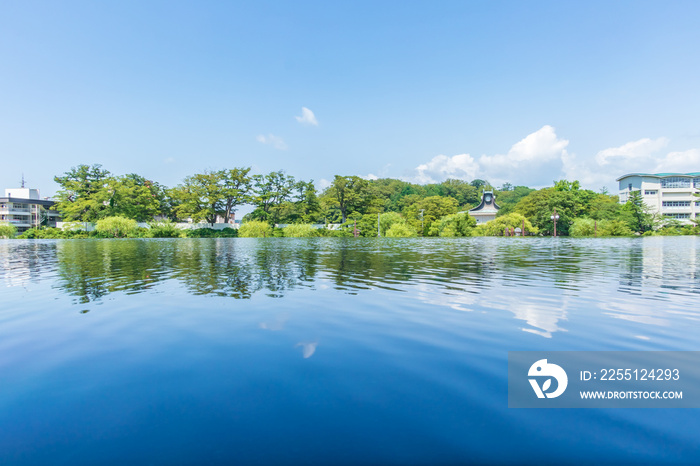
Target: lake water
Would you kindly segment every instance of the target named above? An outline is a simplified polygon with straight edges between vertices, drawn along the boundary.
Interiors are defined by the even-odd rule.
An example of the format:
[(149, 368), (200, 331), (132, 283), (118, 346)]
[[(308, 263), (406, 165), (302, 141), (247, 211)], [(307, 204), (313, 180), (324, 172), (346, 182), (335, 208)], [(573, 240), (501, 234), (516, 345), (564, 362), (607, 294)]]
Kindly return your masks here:
[(700, 415), (696, 409), (508, 409), (507, 366), (508, 350), (700, 350), (700, 239), (695, 237), (653, 237), (626, 239), (504, 238), (424, 239), (296, 239), (0, 240), (0, 464), (338, 464), (571, 463), (700, 464)]

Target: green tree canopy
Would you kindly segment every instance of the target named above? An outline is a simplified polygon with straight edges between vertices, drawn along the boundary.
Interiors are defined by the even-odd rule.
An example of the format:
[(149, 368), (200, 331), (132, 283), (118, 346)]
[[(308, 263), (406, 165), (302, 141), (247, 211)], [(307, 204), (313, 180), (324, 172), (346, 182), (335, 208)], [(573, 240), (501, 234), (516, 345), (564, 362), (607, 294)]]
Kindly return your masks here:
[(204, 221), (208, 223), (215, 223), (217, 215), (224, 210), (223, 201), (223, 195), (221, 181), (221, 176), (220, 172), (206, 171), (204, 173), (187, 176), (182, 183), (171, 190), (170, 193), (176, 204), (175, 211), (178, 218), (183, 219), (190, 217), (195, 221)]
[(64, 221), (70, 221), (93, 222), (109, 215), (109, 200), (112, 194), (107, 190), (110, 180), (110, 172), (102, 169), (101, 165), (95, 164), (91, 166), (81, 165), (72, 168), (62, 176), (56, 176), (53, 180), (61, 186), (56, 195), (57, 202), (54, 208), (59, 211)]
[(225, 169), (219, 172), (220, 177), (222, 200), (222, 213), (224, 223), (228, 223), (230, 218), (236, 211), (238, 206), (248, 203), (251, 198), (252, 178), (249, 174), (251, 167), (241, 168)]
[(512, 213), (498, 217), (494, 220), (477, 226), (474, 232), (475, 235), (482, 236), (504, 236), (506, 229), (524, 228), (526, 235), (533, 235), (539, 232), (537, 228), (521, 214), (514, 212)]
[(333, 182), (324, 194), (326, 200), (328, 205), (337, 207), (341, 214), (342, 223), (345, 223), (349, 214), (353, 212), (368, 213), (367, 210), (376, 207), (376, 196), (370, 188), (368, 181), (357, 176), (342, 176), (336, 175)]
[(156, 183), (136, 174), (127, 174), (127, 175), (109, 178), (106, 182), (106, 189), (110, 196), (108, 202), (109, 207), (108, 212), (110, 216), (121, 216), (141, 222), (152, 220), (155, 216), (161, 214), (166, 205), (165, 198), (165, 189)]
[(551, 218), (555, 209), (559, 218), (557, 222), (557, 232), (561, 235), (567, 235), (571, 224), (574, 218), (588, 215), (591, 207), (591, 201), (599, 195), (593, 191), (580, 189), (577, 181), (571, 182), (564, 180), (557, 181), (554, 187), (546, 188), (532, 192), (520, 200), (513, 210), (524, 215), (537, 228), (543, 233), (549, 235), (553, 233), (554, 227), (554, 222)]
[[(430, 196), (413, 203), (404, 210), (404, 215), (409, 224), (416, 226), (420, 229), (421, 222), (424, 229), (423, 234), (429, 231), (431, 224), (437, 220), (447, 215), (453, 214), (457, 212), (458, 201), (452, 197)], [(422, 223), (421, 221), (421, 210), (422, 211)]]
[(496, 202), (500, 208), (496, 216), (502, 216), (513, 212), (515, 207), (520, 200), (535, 190), (524, 186), (516, 186), (514, 187), (510, 186), (510, 189), (497, 191), (494, 193)]
[(286, 175), (283, 170), (282, 171), (272, 172), (267, 175), (253, 175), (253, 194), (251, 200), (256, 207), (255, 211), (250, 216), (252, 218), (265, 221), (272, 223), (278, 223), (283, 213), (289, 211), (289, 206), (282, 207), (284, 203), (291, 201), (295, 188), (296, 183), (294, 177)]
[(252, 179), (249, 175), (250, 168), (234, 168), (215, 171), (210, 171), (186, 177), (183, 183), (168, 191), (173, 200), (174, 208), (177, 217), (183, 219), (189, 217), (196, 221), (204, 221), (215, 224), (217, 216), (221, 216), (226, 224), (239, 206), (249, 202)]
[(476, 220), (465, 212), (461, 212), (455, 214), (447, 215), (432, 223), (429, 233), (430, 236), (453, 237), (464, 237), (472, 235), (472, 231), (476, 225)]
[(629, 225), (633, 231), (644, 233), (651, 230), (653, 225), (653, 217), (649, 212), (649, 208), (643, 201), (642, 196), (640, 191), (631, 191), (626, 203), (623, 207), (623, 211), (627, 212), (631, 217), (631, 224)]

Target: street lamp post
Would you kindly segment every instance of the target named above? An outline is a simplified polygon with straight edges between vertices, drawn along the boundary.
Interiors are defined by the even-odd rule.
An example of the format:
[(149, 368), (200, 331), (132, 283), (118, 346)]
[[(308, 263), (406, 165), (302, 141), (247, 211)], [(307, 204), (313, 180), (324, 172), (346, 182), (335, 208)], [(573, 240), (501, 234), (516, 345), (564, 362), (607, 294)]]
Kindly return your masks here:
[(550, 217), (553, 221), (554, 225), (553, 236), (556, 237), (557, 235), (556, 227), (557, 221), (560, 217), (557, 213), (555, 208), (553, 211), (553, 213)]

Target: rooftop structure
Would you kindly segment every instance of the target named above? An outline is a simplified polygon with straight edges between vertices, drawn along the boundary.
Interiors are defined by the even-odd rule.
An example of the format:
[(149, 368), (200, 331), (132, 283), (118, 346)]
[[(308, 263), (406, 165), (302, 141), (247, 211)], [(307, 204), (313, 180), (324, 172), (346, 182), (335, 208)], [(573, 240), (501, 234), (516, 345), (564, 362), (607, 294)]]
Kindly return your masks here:
[(691, 173), (659, 173), (655, 174), (639, 173), (633, 173), (622, 176), (617, 179), (619, 183), (619, 202), (623, 204), (627, 202), (631, 192), (637, 191), (641, 193), (643, 202), (649, 207), (652, 212), (669, 219), (676, 219), (684, 223), (691, 223), (691, 219), (697, 218), (700, 211), (700, 198), (693, 195), (700, 192), (700, 171)]
[(476, 219), (477, 224), (481, 224), (495, 219), (497, 213), (500, 208), (495, 202), (495, 197), (492, 191), (483, 191), (481, 203), (476, 208), (469, 210), (468, 214)]

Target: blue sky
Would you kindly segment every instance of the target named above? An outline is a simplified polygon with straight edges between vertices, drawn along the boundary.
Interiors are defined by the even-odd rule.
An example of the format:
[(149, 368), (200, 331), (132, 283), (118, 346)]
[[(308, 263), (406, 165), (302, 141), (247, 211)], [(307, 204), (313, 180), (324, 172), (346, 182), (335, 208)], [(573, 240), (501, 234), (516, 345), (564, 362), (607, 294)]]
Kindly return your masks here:
[(700, 2), (491, 2), (305, 2), (5, 1), (0, 9), (0, 188), (17, 186), (22, 174), (47, 197), (58, 189), (52, 178), (76, 165), (99, 163), (115, 174), (138, 173), (172, 187), (185, 176), (205, 170), (250, 165), (257, 174), (282, 169), (298, 178), (314, 179), (320, 188), (336, 174), (401, 178), (425, 183), (452, 177), (539, 187), (566, 176), (596, 190), (604, 186), (617, 193), (615, 177), (634, 171), (700, 171)]

